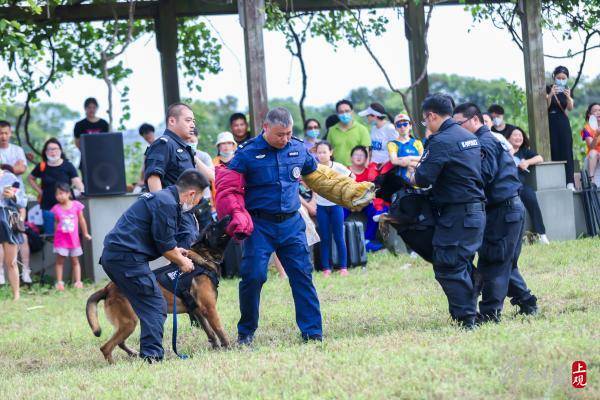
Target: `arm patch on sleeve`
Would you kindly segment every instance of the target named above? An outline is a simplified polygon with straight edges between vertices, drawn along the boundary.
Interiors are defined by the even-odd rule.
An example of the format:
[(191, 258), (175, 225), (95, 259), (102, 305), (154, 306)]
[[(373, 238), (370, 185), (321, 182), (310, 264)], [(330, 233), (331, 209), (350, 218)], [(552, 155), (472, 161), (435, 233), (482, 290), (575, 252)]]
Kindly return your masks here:
[(469, 149), (476, 148), (480, 147), (479, 140), (475, 138), (476, 139), (471, 139), (459, 142), (458, 141), (458, 146), (461, 151), (467, 150)]

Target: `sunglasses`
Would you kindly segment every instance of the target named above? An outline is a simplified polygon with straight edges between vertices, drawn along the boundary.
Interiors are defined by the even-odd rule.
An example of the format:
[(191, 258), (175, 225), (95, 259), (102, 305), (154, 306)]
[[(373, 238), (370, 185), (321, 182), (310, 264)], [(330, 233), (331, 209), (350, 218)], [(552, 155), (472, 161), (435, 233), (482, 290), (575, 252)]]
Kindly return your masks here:
[(405, 122), (399, 121), (400, 122), (396, 122), (395, 125), (396, 128), (400, 128), (410, 126), (410, 123), (409, 122)]

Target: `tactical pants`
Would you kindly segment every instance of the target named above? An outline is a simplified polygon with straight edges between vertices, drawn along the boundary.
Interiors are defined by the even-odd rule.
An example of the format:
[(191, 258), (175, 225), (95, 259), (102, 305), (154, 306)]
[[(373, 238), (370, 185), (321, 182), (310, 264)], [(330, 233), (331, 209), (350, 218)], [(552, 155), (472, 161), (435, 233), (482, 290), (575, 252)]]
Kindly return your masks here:
[(517, 196), (501, 205), (487, 209), (485, 230), (482, 244), (479, 250), (478, 271), (482, 278), (482, 299), (479, 304), (479, 310), (482, 315), (490, 315), (501, 312), (507, 293), (517, 247), (519, 243), (524, 217), (524, 207), (519, 197)]
[(433, 239), (433, 267), (436, 279), (442, 287), (448, 299), (450, 315), (453, 319), (463, 321), (475, 318), (476, 314), (476, 299), (474, 295), (474, 288), (471, 276), (472, 265), (471, 261), (475, 253), (481, 247), (486, 218), (483, 203), (470, 203), (447, 206), (438, 211)]
[(528, 289), (527, 285), (518, 268), (518, 262), (522, 247), (522, 239), (524, 231), (524, 220), (521, 225), (518, 242), (515, 251), (513, 259), (507, 296), (511, 298), (511, 304), (516, 305), (528, 300), (532, 297), (531, 291)]
[(166, 317), (167, 307), (166, 302), (158, 285), (155, 276), (151, 271), (147, 262), (140, 262), (132, 253), (113, 252), (105, 249), (102, 255), (101, 263), (105, 272), (130, 302), (134, 311), (139, 318), (141, 327), (140, 342), (140, 357), (147, 358), (163, 359), (164, 353), (162, 344), (163, 336), (163, 328)]
[(271, 255), (275, 251), (280, 260), (289, 279), (295, 306), (296, 321), (304, 338), (322, 334), (322, 324), (319, 301), (312, 280), (312, 266), (309, 255), (309, 249), (305, 234), (305, 223), (299, 213), (283, 222), (273, 222), (253, 216), (254, 230), (250, 237), (244, 241), (243, 256), (240, 270), (241, 280), (239, 286), (239, 294), (241, 318), (238, 323), (238, 333), (241, 338), (253, 335), (258, 326), (260, 298), (261, 289), (267, 278), (268, 261)]

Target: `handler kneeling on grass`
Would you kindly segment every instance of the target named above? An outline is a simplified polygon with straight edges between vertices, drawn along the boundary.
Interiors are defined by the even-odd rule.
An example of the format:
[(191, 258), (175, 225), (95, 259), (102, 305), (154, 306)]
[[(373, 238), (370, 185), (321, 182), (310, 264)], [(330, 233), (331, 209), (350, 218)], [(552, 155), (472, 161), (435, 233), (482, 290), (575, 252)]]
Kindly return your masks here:
[(314, 191), (333, 202), (354, 210), (360, 210), (372, 200), (374, 186), (370, 182), (357, 183), (351, 178), (341, 176), (325, 166), (318, 166), (301, 141), (292, 136), (293, 121), (289, 111), (283, 108), (275, 108), (268, 112), (263, 128), (263, 133), (239, 146), (237, 152), (227, 167), (217, 169), (216, 186), (216, 202), (219, 219), (229, 215), (232, 219), (227, 230), (228, 234), (239, 239), (246, 238), (240, 272), (242, 278), (239, 287), (241, 317), (238, 326), (238, 344), (250, 344), (258, 326), (260, 294), (263, 285), (267, 278), (267, 264), (270, 256), (275, 250), (288, 276), (294, 299), (297, 322), (304, 340), (322, 340), (322, 325), (319, 301), (312, 280), (312, 269), (305, 233), (305, 225), (300, 214), (299, 187), (300, 177)]
[(182, 219), (182, 212), (188, 211), (200, 202), (203, 191), (209, 184), (206, 178), (196, 170), (189, 169), (183, 172), (175, 184), (155, 193), (145, 193), (120, 217), (112, 231), (105, 237), (103, 254), (100, 261), (105, 272), (128, 299), (140, 321), (141, 326), (140, 347), (140, 356), (149, 362), (162, 360), (164, 353), (162, 345), (164, 322), (166, 318), (166, 303), (154, 276), (147, 263), (162, 256), (178, 265), (182, 273), (193, 271), (194, 267), (191, 260), (186, 257), (186, 250), (176, 247), (175, 233), (179, 230)]

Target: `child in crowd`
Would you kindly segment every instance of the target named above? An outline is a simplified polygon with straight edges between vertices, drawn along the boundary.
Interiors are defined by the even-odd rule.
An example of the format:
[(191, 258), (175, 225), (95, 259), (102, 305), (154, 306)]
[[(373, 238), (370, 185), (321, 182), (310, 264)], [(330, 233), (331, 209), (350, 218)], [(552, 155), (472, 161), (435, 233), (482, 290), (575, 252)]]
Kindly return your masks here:
[[(353, 148), (351, 152), (351, 164), (350, 169), (354, 175), (357, 182), (361, 182), (365, 181), (374, 182), (380, 174), (387, 172), (389, 163), (386, 163), (380, 170), (374, 162), (369, 163), (367, 147), (359, 145)], [(383, 249), (384, 245), (377, 239), (378, 223), (373, 218), (388, 211), (388, 206), (381, 198), (376, 198), (361, 211), (366, 217), (365, 234), (366, 252), (376, 252)]]
[(82, 212), (84, 208), (83, 204), (71, 198), (71, 187), (66, 183), (58, 183), (56, 187), (56, 192), (55, 196), (58, 203), (52, 207), (51, 211), (55, 216), (54, 251), (56, 254), (56, 289), (64, 292), (63, 269), (65, 257), (70, 257), (72, 268), (72, 280), (75, 288), (84, 288), (81, 279), (81, 269), (78, 257), (83, 254), (79, 237), (79, 226), (83, 233), (83, 237), (87, 240), (92, 240), (88, 232), (87, 224)]
[[(331, 275), (332, 267), (330, 261), (331, 238), (332, 236), (336, 244), (341, 277), (348, 275), (347, 266), (347, 250), (344, 237), (344, 212), (342, 207), (331, 202), (315, 193), (317, 205), (317, 226), (319, 235), (321, 239), (321, 264), (323, 268), (323, 274), (326, 278)], [(336, 172), (346, 176), (352, 176), (351, 171), (341, 164), (333, 161), (332, 150), (331, 144), (326, 141), (321, 141), (316, 146), (316, 152), (319, 163), (328, 166)]]
[(414, 169), (419, 161), (423, 152), (423, 145), (420, 141), (412, 137), (411, 133), (412, 127), (410, 117), (404, 114), (398, 114), (394, 119), (394, 123), (398, 137), (394, 140), (389, 142), (387, 146), (391, 164), (401, 167), (398, 170), (398, 175), (403, 177), (405, 180), (410, 181), (411, 170), (414, 174)]

